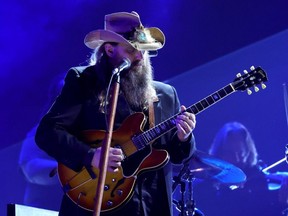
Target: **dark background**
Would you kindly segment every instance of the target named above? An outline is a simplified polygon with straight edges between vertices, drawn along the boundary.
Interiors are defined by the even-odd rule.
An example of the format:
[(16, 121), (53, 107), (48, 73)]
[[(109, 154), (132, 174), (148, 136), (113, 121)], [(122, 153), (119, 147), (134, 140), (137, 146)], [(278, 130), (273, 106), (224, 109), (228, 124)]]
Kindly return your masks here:
[[(258, 145), (261, 157), (269, 164), (283, 157), (287, 140), (287, 125), (283, 95), (283, 83), (287, 82), (287, 49), (288, 37), (273, 37), (288, 29), (288, 0), (265, 1), (255, 0), (222, 0), (214, 1), (192, 0), (127, 0), (123, 1), (103, 0), (65, 0), (61, 1), (11, 0), (2, 0), (0, 10), (0, 50), (1, 54), (0, 63), (1, 68), (0, 75), (1, 88), (0, 93), (1, 106), (0, 110), (1, 152), (5, 157), (1, 157), (2, 163), (6, 165), (4, 170), (10, 177), (2, 180), (4, 184), (13, 182), (15, 187), (9, 191), (9, 202), (17, 202), (22, 194), (21, 184), (17, 183), (17, 163), (20, 144), (26, 134), (38, 121), (42, 113), (43, 107), (46, 103), (49, 86), (56, 75), (66, 72), (70, 67), (85, 63), (90, 51), (83, 43), (83, 39), (89, 31), (103, 28), (105, 14), (122, 11), (136, 11), (140, 14), (142, 22), (145, 26), (153, 26), (158, 27), (165, 33), (166, 43), (163, 49), (159, 51), (158, 57), (152, 59), (155, 73), (155, 79), (175, 84), (179, 92), (180, 99), (186, 105), (190, 105), (232, 81), (236, 73), (249, 68), (252, 63), (260, 64), (268, 73), (269, 81), (267, 90), (249, 96), (242, 94), (234, 95), (199, 115), (196, 132), (198, 147), (206, 151), (215, 133), (226, 121), (238, 120), (246, 124), (251, 131)], [(266, 49), (258, 49), (259, 42)], [(264, 41), (272, 37), (272, 43)], [(285, 170), (286, 166), (280, 168)]]

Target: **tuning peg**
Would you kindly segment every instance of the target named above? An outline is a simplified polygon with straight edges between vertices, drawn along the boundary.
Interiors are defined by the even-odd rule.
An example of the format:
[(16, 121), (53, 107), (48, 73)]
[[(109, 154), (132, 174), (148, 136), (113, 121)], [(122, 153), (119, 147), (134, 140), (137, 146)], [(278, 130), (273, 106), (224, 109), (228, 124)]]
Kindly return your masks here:
[(260, 91), (258, 90), (260, 89), (256, 86), (254, 86), (255, 93), (256, 92)]
[(256, 67), (252, 66), (251, 65), (250, 70), (255, 70), (255, 68)]
[(247, 89), (247, 94), (250, 95), (252, 94), (252, 91), (249, 89)]
[(245, 73), (243, 74), (248, 74), (248, 71), (246, 70), (242, 71)]
[(267, 88), (265, 87), (267, 86), (263, 83), (261, 83), (262, 90), (263, 89)]
[(235, 77), (240, 78), (242, 76), (241, 73), (239, 73), (235, 75), (237, 76)]

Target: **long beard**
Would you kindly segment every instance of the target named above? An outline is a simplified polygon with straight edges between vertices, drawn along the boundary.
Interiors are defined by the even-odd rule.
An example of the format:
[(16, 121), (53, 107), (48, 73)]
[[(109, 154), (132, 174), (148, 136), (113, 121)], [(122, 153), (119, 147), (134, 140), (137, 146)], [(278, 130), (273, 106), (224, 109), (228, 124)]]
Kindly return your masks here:
[(156, 96), (156, 92), (153, 86), (153, 72), (151, 64), (149, 60), (150, 59), (146, 60), (143, 66), (135, 68), (132, 68), (128, 71), (124, 75), (121, 80), (121, 89), (125, 97), (127, 102), (132, 109), (136, 111), (143, 110), (147, 109), (148, 107), (149, 102), (153, 100)]

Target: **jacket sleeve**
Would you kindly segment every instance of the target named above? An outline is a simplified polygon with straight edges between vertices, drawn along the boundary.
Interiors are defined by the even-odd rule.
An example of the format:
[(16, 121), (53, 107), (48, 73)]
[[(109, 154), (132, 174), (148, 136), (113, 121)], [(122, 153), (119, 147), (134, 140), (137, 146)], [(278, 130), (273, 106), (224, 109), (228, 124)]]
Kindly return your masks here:
[[(171, 159), (171, 162), (175, 164), (179, 164), (181, 163), (186, 159), (192, 156), (194, 152), (196, 149), (195, 139), (193, 134), (192, 132), (189, 138), (186, 142), (181, 142), (178, 137), (177, 135), (177, 131), (175, 128), (175, 131), (173, 135), (172, 136), (172, 141), (170, 146), (169, 144), (169, 151)], [(180, 111), (180, 102), (175, 88), (173, 87), (172, 87), (174, 99), (175, 101), (175, 106), (174, 108), (177, 113), (181, 112)]]
[[(157, 82), (156, 84), (157, 94), (159, 101), (156, 105), (156, 114), (161, 115), (160, 119), (157, 120), (157, 124), (164, 121), (173, 116), (178, 114), (180, 111), (180, 102), (175, 88), (169, 85)], [(175, 128), (166, 134), (165, 134), (161, 141), (165, 146), (164, 148), (169, 152), (171, 162), (175, 164), (180, 164), (186, 159), (190, 157), (194, 152), (196, 148), (195, 143), (195, 139), (192, 133), (189, 138), (186, 142), (181, 142), (178, 138), (177, 133), (177, 129)]]
[(35, 137), (36, 144), (43, 150), (59, 162), (76, 171), (79, 171), (82, 167), (90, 164), (93, 154), (90, 147), (78, 139), (76, 135), (77, 127), (75, 123), (78, 116), (81, 111), (83, 102), (82, 89), (79, 81), (80, 75), (76, 69), (70, 69), (65, 78), (65, 83), (61, 92), (48, 112), (41, 120), (37, 129)]

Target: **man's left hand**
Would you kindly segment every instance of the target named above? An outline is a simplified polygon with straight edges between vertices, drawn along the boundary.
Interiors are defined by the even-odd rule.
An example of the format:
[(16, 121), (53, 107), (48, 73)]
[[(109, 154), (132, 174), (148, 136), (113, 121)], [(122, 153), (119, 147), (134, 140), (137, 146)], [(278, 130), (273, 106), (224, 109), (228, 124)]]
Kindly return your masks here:
[(181, 142), (183, 142), (187, 141), (188, 138), (194, 129), (196, 125), (196, 119), (195, 114), (187, 112), (186, 109), (186, 107), (182, 105), (181, 108), (181, 114), (177, 116), (176, 120), (177, 134), (178, 137)]

